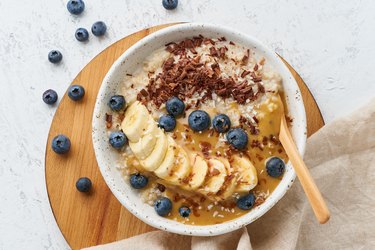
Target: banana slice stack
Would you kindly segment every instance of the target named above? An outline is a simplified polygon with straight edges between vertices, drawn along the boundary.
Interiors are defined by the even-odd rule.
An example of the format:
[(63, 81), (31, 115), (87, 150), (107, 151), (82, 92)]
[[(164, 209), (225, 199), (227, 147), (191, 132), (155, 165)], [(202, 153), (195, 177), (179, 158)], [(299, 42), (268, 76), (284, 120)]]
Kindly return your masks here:
[(129, 141), (129, 145), (136, 158), (139, 160), (142, 170), (152, 172), (167, 183), (179, 188), (200, 193), (215, 200), (224, 200), (230, 197), (235, 193), (244, 193), (248, 192), (256, 186), (258, 182), (256, 169), (246, 157), (242, 157), (235, 155), (231, 164), (224, 158), (212, 158), (207, 160), (197, 153), (188, 154), (182, 147), (176, 144), (172, 137), (166, 134), (161, 130), (144, 105), (137, 101), (127, 108), (124, 119), (121, 126)]

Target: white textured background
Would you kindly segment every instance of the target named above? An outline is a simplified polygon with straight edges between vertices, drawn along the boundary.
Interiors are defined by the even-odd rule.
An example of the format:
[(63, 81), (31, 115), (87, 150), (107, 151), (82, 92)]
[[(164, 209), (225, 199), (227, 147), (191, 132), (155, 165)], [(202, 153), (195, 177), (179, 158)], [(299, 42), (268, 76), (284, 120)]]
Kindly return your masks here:
[[(44, 157), (46, 140), (55, 107), (49, 107), (42, 102), (42, 92), (48, 88), (54, 88), (61, 97), (72, 79), (95, 55), (112, 43), (125, 36), (140, 29), (157, 24), (179, 21), (191, 21), (208, 22), (229, 26), (259, 38), (289, 61), (306, 81), (320, 106), (326, 122), (351, 111), (363, 104), (371, 97), (375, 96), (375, 1), (304, 0), (294, 1), (269, 0), (265, 1), (253, 0), (240, 1), (232, 0), (180, 0), (177, 11), (164, 11), (160, 0), (113, 0), (109, 1), (97, 0), (86, 0), (86, 8), (82, 16), (76, 17), (69, 14), (66, 9), (66, 0), (0, 0), (0, 208), (0, 249), (64, 249), (68, 247), (57, 227), (49, 207), (44, 178)], [(76, 28), (83, 27), (90, 29), (92, 23), (98, 20), (104, 20), (109, 28), (105, 38), (99, 39), (91, 35), (89, 43), (83, 44), (75, 40), (74, 35)], [(48, 62), (47, 55), (51, 49), (60, 49), (64, 57), (62, 64), (56, 66)]]

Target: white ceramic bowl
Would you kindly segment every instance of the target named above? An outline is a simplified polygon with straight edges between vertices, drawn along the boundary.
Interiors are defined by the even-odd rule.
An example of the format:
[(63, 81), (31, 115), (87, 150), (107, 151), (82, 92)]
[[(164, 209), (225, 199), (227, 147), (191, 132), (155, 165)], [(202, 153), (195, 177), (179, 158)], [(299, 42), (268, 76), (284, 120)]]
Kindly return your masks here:
[(286, 95), (286, 101), (291, 115), (294, 119), (291, 131), (300, 153), (304, 153), (306, 138), (306, 122), (304, 106), (297, 83), (285, 65), (278, 56), (255, 38), (230, 29), (208, 24), (187, 23), (165, 28), (146, 37), (127, 50), (112, 66), (103, 81), (97, 99), (92, 122), (93, 143), (98, 164), (101, 172), (108, 186), (119, 201), (134, 215), (151, 226), (174, 233), (199, 236), (209, 236), (223, 234), (240, 228), (252, 222), (263, 215), (281, 199), (292, 184), (295, 178), (295, 173), (290, 163), (287, 164), (285, 173), (281, 182), (265, 202), (239, 218), (221, 224), (206, 226), (187, 225), (158, 216), (152, 207), (142, 202), (137, 191), (131, 188), (128, 182), (124, 181), (120, 173), (116, 168), (116, 164), (120, 164), (121, 160), (120, 155), (117, 151), (110, 148), (108, 141), (108, 136), (105, 121), (105, 115), (109, 110), (107, 104), (110, 97), (118, 92), (123, 78), (126, 73), (130, 73), (150, 54), (155, 50), (172, 41), (177, 41), (202, 34), (203, 36), (216, 38), (224, 36), (228, 39), (241, 44), (262, 54), (266, 59), (266, 63), (271, 64), (277, 72), (281, 74)]

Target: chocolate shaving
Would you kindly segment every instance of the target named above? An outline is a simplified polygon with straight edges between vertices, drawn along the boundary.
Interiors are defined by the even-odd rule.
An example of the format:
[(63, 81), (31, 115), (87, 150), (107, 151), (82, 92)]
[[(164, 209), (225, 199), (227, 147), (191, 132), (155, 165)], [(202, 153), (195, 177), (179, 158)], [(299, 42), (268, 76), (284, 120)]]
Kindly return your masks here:
[(291, 124), (293, 122), (293, 118), (289, 117), (291, 116), (286, 115), (285, 117), (288, 124)]
[(259, 70), (258, 69), (258, 64), (256, 64), (253, 69), (255, 71)]
[(227, 48), (225, 47), (221, 47), (218, 51), (218, 56), (223, 59), (225, 58), (225, 54), (227, 50)]
[(261, 155), (257, 154), (256, 153), (256, 158), (260, 161), (262, 161), (264, 159)]
[(262, 140), (263, 145), (267, 145), (268, 143), (268, 137), (264, 136)]
[(211, 65), (212, 70), (214, 71), (217, 76), (219, 76), (221, 72), (220, 69), (220, 67), (218, 63), (215, 63)]
[(118, 119), (121, 123), (123, 121), (125, 117), (125, 113), (119, 113), (118, 115)]
[(210, 151), (212, 147), (210, 143), (208, 142), (200, 142), (199, 145), (204, 156), (204, 157), (208, 158), (210, 154)]
[(259, 124), (259, 121), (257, 117), (255, 116), (252, 117), (254, 121), (258, 124)]
[(248, 63), (248, 60), (250, 55), (250, 51), (251, 50), (247, 49), (246, 53), (241, 60), (241, 63), (244, 65)]
[(112, 127), (112, 115), (106, 113), (106, 120), (105, 118), (106, 122), (106, 126), (108, 129)]
[(243, 78), (247, 75), (250, 74), (250, 71), (248, 71), (244, 70), (241, 75), (242, 79)]
[(190, 50), (193, 54), (197, 54), (197, 52), (194, 48), (190, 48)]
[(163, 185), (159, 183), (157, 183), (157, 188), (160, 192), (164, 192), (166, 189), (167, 188)]
[(186, 185), (189, 184), (190, 180), (191, 182), (192, 176), (193, 175), (188, 175), (187, 177), (183, 178), (181, 182)]
[(215, 43), (212, 39), (206, 38), (204, 38), (203, 41), (204, 44), (206, 45), (210, 44), (215, 45)]
[(218, 169), (214, 168), (210, 170), (209, 175), (210, 177), (219, 175), (220, 173), (220, 171)]
[(210, 50), (210, 55), (213, 56), (218, 56), (218, 53), (215, 47), (210, 47), (209, 52)]
[(253, 135), (257, 135), (259, 134), (259, 130), (256, 125), (253, 124), (250, 120), (243, 116), (240, 116), (239, 122), (241, 122), (239, 123), (245, 125), (250, 129), (250, 133)]
[(274, 135), (270, 135), (270, 140), (273, 144), (277, 145), (281, 144), (277, 137)]
[(176, 202), (180, 201), (183, 197), (184, 196), (181, 196), (177, 193), (176, 193), (173, 198), (173, 201)]
[(146, 97), (148, 96), (148, 92), (144, 89), (143, 88), (140, 92), (140, 94)]

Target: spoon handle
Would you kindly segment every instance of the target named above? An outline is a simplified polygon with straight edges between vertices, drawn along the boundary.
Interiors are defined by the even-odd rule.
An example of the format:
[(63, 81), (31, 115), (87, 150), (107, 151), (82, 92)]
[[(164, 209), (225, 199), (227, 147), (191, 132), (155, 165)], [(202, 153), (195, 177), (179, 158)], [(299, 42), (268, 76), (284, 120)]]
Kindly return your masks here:
[(298, 151), (287, 126), (286, 120), (284, 114), (281, 120), (280, 133), (279, 138), (293, 166), (302, 186), (317, 219), (319, 223), (323, 224), (327, 222), (330, 217), (330, 213), (324, 200), (310, 173)]

